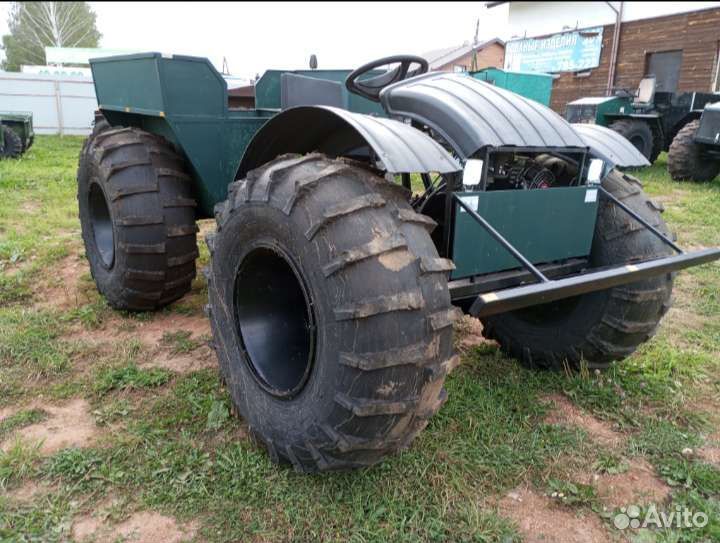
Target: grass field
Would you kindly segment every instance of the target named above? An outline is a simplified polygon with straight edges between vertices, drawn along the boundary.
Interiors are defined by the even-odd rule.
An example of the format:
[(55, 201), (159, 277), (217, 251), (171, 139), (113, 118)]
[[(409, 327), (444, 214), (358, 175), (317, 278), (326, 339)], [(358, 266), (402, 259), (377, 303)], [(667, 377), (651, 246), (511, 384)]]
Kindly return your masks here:
[[(84, 258), (77, 216), (75, 169), (81, 138), (41, 137), (21, 160), (0, 163), (0, 541), (381, 541), (720, 541), (720, 266), (715, 263), (681, 273), (676, 280), (674, 303), (657, 336), (632, 357), (603, 374), (564, 375), (528, 371), (480, 337), (478, 322), (466, 318), (455, 331), (463, 362), (447, 381), (449, 400), (411, 448), (375, 467), (350, 473), (304, 476), (270, 462), (265, 452), (250, 439), (243, 421), (232, 416), (228, 395), (220, 385), (213, 352), (208, 348), (209, 326), (202, 310), (207, 290), (200, 274), (187, 297), (156, 314), (126, 314), (110, 310), (96, 292)], [(664, 157), (640, 175), (649, 194), (666, 207), (665, 218), (683, 245), (694, 248), (720, 245), (720, 180), (703, 185), (673, 183), (666, 174)], [(617, 529), (613, 521), (622, 508), (637, 505), (642, 517), (654, 504), (658, 511), (671, 512), (680, 507), (707, 514), (708, 523), (701, 528)], [(201, 266), (208, 260), (205, 244), (200, 243)]]

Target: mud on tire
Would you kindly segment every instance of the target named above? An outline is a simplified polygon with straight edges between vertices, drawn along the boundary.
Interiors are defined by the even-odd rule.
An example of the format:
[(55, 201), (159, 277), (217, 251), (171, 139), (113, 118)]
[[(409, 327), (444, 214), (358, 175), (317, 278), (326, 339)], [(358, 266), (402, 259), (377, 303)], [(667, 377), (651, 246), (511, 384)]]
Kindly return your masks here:
[(451, 306), (446, 277), (453, 263), (439, 257), (427, 231), (435, 225), (432, 220), (414, 212), (407, 202), (408, 192), (356, 164), (319, 155), (283, 155), (229, 186), (228, 200), (216, 206), (217, 232), (206, 238), (212, 259), (208, 277), (210, 319), (221, 372), (237, 408), (257, 438), (265, 444), (273, 461), (289, 461), (297, 471), (311, 472), (371, 465), (390, 453), (408, 446), (446, 399), (443, 380), (458, 361), (452, 350), (452, 325), (459, 312)]
[[(504, 351), (528, 366), (560, 370), (567, 366), (578, 368), (583, 360), (591, 368), (603, 369), (613, 361), (628, 357), (641, 344), (653, 336), (662, 317), (669, 308), (672, 286), (672, 275), (664, 275), (560, 301), (489, 317), (482, 319), (486, 337), (497, 340)], [(601, 196), (590, 260), (593, 267), (614, 265), (671, 255), (669, 247), (607, 199)], [(603, 187), (649, 222), (667, 235), (667, 228), (660, 215), (660, 210), (645, 195), (638, 180), (615, 170), (609, 174), (603, 182)]]
[(83, 239), (92, 275), (99, 290), (113, 308), (128, 310), (155, 310), (175, 301), (189, 291), (196, 273), (195, 263), (198, 253), (196, 241), (195, 202), (192, 197), (191, 181), (183, 159), (165, 139), (136, 128), (111, 128), (102, 118), (96, 118), (96, 126), (81, 151), (78, 173), (78, 198)]

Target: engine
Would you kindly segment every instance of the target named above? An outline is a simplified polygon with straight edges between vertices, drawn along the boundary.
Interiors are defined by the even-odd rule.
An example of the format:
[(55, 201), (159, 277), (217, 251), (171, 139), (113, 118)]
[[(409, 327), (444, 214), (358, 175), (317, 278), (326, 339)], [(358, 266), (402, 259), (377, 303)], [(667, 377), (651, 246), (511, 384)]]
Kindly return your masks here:
[(551, 155), (543, 154), (533, 157), (514, 154), (502, 154), (497, 156), (488, 169), (488, 190), (523, 190), (546, 189), (555, 186), (569, 186), (575, 184), (576, 180), (577, 168), (567, 161)]

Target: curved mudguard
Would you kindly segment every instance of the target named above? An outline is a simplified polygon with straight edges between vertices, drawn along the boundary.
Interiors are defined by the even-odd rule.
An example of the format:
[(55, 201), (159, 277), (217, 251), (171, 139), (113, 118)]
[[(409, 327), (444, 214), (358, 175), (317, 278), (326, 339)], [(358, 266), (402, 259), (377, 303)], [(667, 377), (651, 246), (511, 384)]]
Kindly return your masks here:
[(407, 117), (420, 124), (427, 125), (443, 137), (463, 159), (468, 158), (484, 147), (516, 146), (550, 148), (585, 147), (585, 142), (566, 120), (547, 107), (512, 92), (461, 74), (435, 72), (422, 75), (387, 87), (381, 94), (381, 100), (387, 112), (393, 116)]
[(591, 124), (573, 124), (572, 126), (579, 134), (585, 143), (590, 149), (591, 154), (617, 167), (638, 167), (649, 166), (650, 162), (646, 158), (630, 141), (615, 131), (602, 126)]
[(317, 151), (333, 156), (368, 156), (368, 147), (375, 156), (377, 167), (390, 173), (447, 173), (459, 171), (462, 167), (457, 160), (429, 136), (407, 124), (393, 120), (355, 113), (329, 106), (300, 106), (283, 111), (264, 124), (251, 141), (241, 160), (236, 179), (244, 177), (249, 171), (284, 153), (305, 153)]

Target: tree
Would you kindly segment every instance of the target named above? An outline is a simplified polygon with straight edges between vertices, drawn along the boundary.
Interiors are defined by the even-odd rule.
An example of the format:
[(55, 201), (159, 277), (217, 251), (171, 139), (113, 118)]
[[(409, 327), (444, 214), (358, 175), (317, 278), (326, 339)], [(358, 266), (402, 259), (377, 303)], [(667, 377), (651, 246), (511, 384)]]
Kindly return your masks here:
[(46, 64), (44, 47), (97, 47), (101, 36), (96, 27), (96, 16), (86, 2), (13, 2), (8, 21), (10, 34), (3, 36), (3, 45), (6, 53), (5, 70), (19, 71), (22, 64)]

